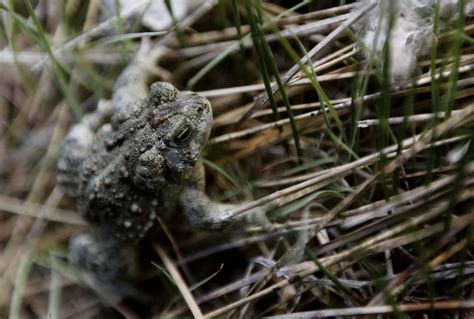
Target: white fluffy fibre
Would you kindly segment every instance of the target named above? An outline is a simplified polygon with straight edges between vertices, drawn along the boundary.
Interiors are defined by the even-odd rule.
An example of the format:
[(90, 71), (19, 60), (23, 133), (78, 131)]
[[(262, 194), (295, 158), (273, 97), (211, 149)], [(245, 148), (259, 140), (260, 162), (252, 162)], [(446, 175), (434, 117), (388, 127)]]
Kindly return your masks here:
[[(447, 23), (456, 22), (459, 18), (459, 0), (380, 0), (376, 7), (364, 15), (353, 27), (356, 34), (363, 47), (368, 58), (374, 58), (380, 67), (384, 58), (383, 51), (384, 45), (390, 36), (390, 46), (389, 57), (391, 62), (390, 73), (392, 84), (399, 85), (408, 80), (414, 72), (416, 65), (419, 56), (428, 53), (435, 38), (433, 34), (433, 28), (436, 6), (439, 1), (440, 28)], [(474, 0), (464, 0), (464, 12), (467, 17), (474, 16)], [(389, 33), (390, 18), (392, 12), (394, 20), (392, 28)], [(363, 5), (371, 2), (377, 2), (377, 0), (359, 0)]]
[[(165, 31), (173, 26), (174, 22), (167, 8), (164, 0), (152, 0), (149, 5), (142, 18), (142, 24), (154, 31)], [(199, 6), (204, 1), (200, 0), (171, 0), (172, 10), (173, 8), (173, 14), (177, 21), (182, 21), (191, 11)], [(101, 0), (102, 7), (107, 16), (113, 16), (115, 13), (115, 0)], [(120, 8), (122, 12), (126, 11), (137, 4), (137, 0), (119, 0)]]

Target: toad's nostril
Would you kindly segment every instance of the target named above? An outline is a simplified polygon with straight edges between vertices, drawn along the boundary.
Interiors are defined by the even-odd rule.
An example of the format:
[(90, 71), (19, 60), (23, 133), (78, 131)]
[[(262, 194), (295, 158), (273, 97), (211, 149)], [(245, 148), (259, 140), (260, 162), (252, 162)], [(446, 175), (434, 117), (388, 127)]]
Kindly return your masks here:
[(209, 102), (205, 100), (202, 100), (197, 103), (197, 110), (199, 113), (203, 113), (204, 111), (208, 111), (212, 108), (211, 107)]

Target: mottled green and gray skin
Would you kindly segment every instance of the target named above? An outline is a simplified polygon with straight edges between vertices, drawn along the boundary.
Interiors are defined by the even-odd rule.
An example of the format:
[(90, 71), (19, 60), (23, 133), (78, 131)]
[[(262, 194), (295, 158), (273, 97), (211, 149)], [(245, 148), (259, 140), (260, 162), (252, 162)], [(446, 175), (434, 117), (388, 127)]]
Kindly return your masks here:
[[(204, 192), (204, 170), (200, 157), (209, 136), (212, 124), (212, 109), (207, 99), (193, 92), (179, 91), (169, 83), (157, 82), (150, 85), (153, 67), (140, 53), (119, 77), (113, 90), (112, 105), (100, 104), (96, 112), (88, 115), (78, 124), (73, 127), (63, 141), (58, 162), (58, 182), (66, 194), (76, 199), (81, 214), (92, 227), (91, 233), (75, 239), (70, 244), (70, 260), (90, 278), (95, 278), (98, 285), (106, 288), (94, 287), (98, 290), (114, 290), (132, 284), (139, 274), (134, 264), (140, 263), (129, 253), (143, 240), (157, 223), (157, 216), (167, 221), (177, 212), (179, 205), (193, 226), (206, 229), (220, 229), (233, 221), (223, 218), (225, 212), (236, 206), (212, 202)], [(127, 254), (127, 258), (114, 258)]]

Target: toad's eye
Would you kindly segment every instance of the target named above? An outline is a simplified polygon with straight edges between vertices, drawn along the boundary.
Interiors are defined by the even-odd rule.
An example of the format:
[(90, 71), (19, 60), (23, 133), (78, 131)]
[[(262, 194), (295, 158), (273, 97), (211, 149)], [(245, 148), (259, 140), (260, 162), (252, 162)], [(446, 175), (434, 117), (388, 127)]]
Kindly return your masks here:
[(181, 126), (177, 131), (173, 138), (173, 142), (178, 145), (188, 141), (191, 136), (191, 131), (192, 129), (190, 125), (186, 124), (186, 125)]

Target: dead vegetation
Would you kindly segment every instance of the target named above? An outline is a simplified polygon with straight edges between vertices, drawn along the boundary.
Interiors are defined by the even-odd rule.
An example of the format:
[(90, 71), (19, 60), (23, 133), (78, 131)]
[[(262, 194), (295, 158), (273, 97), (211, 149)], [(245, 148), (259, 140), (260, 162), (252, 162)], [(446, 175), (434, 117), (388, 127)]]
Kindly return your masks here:
[[(0, 196), (0, 317), (17, 318), (86, 318), (120, 315), (115, 310), (108, 312), (90, 289), (80, 287), (73, 269), (67, 263), (67, 240), (86, 226), (55, 184), (58, 147), (70, 124), (95, 107), (99, 99), (107, 99), (116, 76), (137, 49), (142, 36), (152, 37), (154, 46), (163, 46), (162, 77), (181, 88), (190, 88), (209, 98), (214, 110), (214, 127), (205, 158), (208, 194), (214, 199), (245, 203), (228, 215), (244, 214), (251, 208), (264, 205), (271, 206), (272, 230), (252, 227), (217, 233), (193, 231), (185, 222), (161, 221), (164, 241), (155, 243), (157, 268), (163, 275), (163, 294), (157, 294), (152, 312), (155, 317), (270, 317), (274, 318), (337, 317), (361, 315), (408, 316), (416, 315), (468, 317), (474, 306), (472, 241), (474, 216), (472, 201), (474, 194), (474, 72), (473, 20), (461, 19), (438, 34), (431, 52), (420, 59), (414, 79), (393, 87), (387, 69), (364, 57), (348, 27), (371, 8), (371, 4), (357, 8), (340, 1), (205, 1), (168, 33), (153, 32), (136, 24), (147, 1), (140, 2), (115, 16), (101, 20), (100, 1), (37, 2), (26, 0), (0, 3), (2, 25), (0, 45)], [(125, 27), (130, 20), (135, 27)]]

